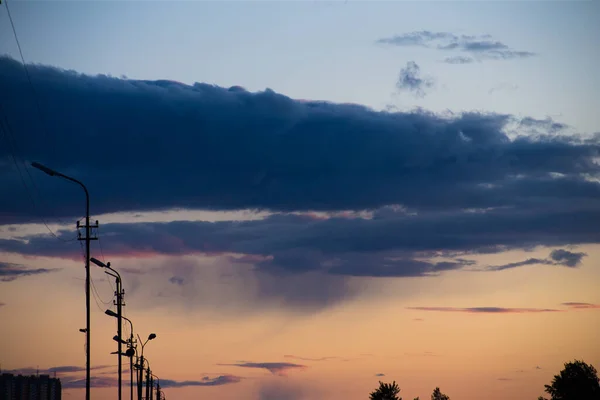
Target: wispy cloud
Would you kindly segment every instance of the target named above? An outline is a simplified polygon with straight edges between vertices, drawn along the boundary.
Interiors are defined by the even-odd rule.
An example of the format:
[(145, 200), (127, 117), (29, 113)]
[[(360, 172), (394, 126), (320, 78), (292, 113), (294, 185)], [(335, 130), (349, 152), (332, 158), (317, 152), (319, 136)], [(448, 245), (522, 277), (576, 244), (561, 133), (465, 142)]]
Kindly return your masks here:
[[(96, 388), (101, 388), (116, 387), (118, 383), (117, 378), (104, 376), (96, 376), (90, 378), (90, 386)], [(69, 376), (61, 376), (62, 389), (77, 389), (86, 387), (86, 379), (84, 378)]]
[(563, 249), (556, 249), (551, 252), (548, 258), (544, 259), (532, 258), (523, 261), (487, 267), (486, 269), (492, 271), (497, 271), (519, 267), (530, 265), (552, 265), (563, 266), (571, 268), (574, 268), (580, 265), (582, 260), (588, 254), (581, 252), (573, 252)]
[(180, 381), (165, 379), (160, 380), (161, 387), (167, 388), (172, 387), (183, 387), (206, 386), (219, 386), (241, 382), (242, 378), (234, 375), (221, 375), (214, 377), (205, 376), (200, 380), (190, 380)]
[(263, 362), (259, 363), (253, 362), (245, 362), (241, 363), (221, 364), (217, 365), (226, 366), (232, 366), (245, 368), (264, 369), (268, 371), (274, 375), (286, 376), (289, 371), (296, 370), (301, 370), (307, 368), (307, 366), (298, 364), (281, 362)]
[(535, 313), (558, 312), (562, 311), (558, 309), (525, 308), (514, 308), (492, 307), (471, 307), (467, 308), (451, 307), (406, 307), (407, 309), (414, 310), (425, 311), (448, 312), (473, 313), (478, 314), (478, 313), (493, 314), (503, 314), (514, 313), (518, 314), (525, 313)]
[(424, 97), (429, 89), (430, 89), (434, 86), (434, 82), (433, 78), (421, 76), (421, 71), (419, 65), (413, 61), (409, 61), (404, 68), (401, 69), (398, 79), (396, 83), (396, 87), (399, 92), (409, 92), (413, 94), (417, 97)]
[(571, 309), (600, 309), (600, 304), (587, 303), (579, 302), (566, 302), (560, 304)]
[(378, 373), (374, 375), (376, 376), (374, 377), (382, 377), (387, 376), (383, 373)]
[(57, 269), (52, 269), (40, 268), (34, 269), (28, 268), (21, 264), (9, 263), (0, 261), (0, 282), (8, 282), (13, 281), (21, 277), (43, 274), (57, 271)]
[(313, 358), (307, 357), (303, 357), (292, 355), (284, 355), (284, 358), (288, 358), (293, 359), (304, 361), (322, 361), (335, 360), (339, 360), (342, 358), (335, 356), (323, 357)]
[[(44, 368), (40, 369), (31, 367), (26, 367), (10, 370), (5, 370), (5, 372), (16, 374), (26, 375), (41, 374), (54, 374), (52, 373), (62, 374), (83, 372), (87, 369), (83, 366), (54, 366), (56, 367)], [(91, 367), (91, 370), (99, 370), (109, 368), (114, 366), (108, 365), (97, 365)]]
[(410, 46), (416, 46), (429, 48), (444, 51), (457, 51), (468, 53), (470, 56), (451, 56), (446, 58), (445, 62), (453, 64), (465, 64), (477, 61), (490, 60), (502, 60), (524, 58), (535, 56), (534, 52), (516, 50), (501, 42), (492, 38), (491, 35), (458, 35), (448, 32), (415, 31), (380, 39), (376, 43), (405, 47)]

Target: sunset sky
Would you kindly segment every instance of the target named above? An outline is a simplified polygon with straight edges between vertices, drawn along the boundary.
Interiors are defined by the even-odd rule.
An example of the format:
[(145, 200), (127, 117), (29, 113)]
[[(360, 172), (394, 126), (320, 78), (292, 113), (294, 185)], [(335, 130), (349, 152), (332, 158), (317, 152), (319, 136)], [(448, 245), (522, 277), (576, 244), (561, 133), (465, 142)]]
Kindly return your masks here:
[[(280, 1), (276, 2), (8, 1), (8, 6), (27, 66), (24, 70), (5, 0), (0, 6), (0, 362), (2, 371), (55, 374), (62, 379), (65, 399), (82, 400), (85, 394), (85, 328), (84, 255), (75, 225), (85, 214), (82, 189), (30, 167), (33, 160), (85, 182), (90, 192), (92, 220), (100, 221), (91, 256), (109, 263), (122, 274), (126, 294), (124, 312), (142, 338), (157, 333), (144, 352), (169, 399), (365, 400), (380, 380), (399, 383), (403, 399), (428, 398), (437, 385), (454, 400), (535, 400), (566, 361), (581, 359), (600, 368), (600, 74), (600, 1), (538, 2)], [(116, 320), (103, 314), (112, 304), (114, 281), (92, 265), (92, 400), (116, 399)]]

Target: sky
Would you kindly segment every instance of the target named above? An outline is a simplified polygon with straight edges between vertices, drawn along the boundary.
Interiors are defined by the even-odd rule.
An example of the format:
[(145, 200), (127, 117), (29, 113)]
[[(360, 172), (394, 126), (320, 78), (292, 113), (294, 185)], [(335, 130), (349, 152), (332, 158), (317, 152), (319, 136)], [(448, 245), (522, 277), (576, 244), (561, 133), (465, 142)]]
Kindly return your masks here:
[[(100, 221), (90, 254), (121, 272), (125, 294), (124, 312), (140, 336), (157, 335), (143, 350), (167, 397), (274, 400), (366, 398), (380, 380), (399, 383), (403, 398), (428, 398), (436, 385), (453, 399), (525, 400), (538, 397), (567, 360), (580, 359), (600, 367), (600, 268), (600, 130), (599, 1), (444, 2), (312, 1), (158, 1), (7, 1), (0, 6), (0, 364), (3, 371), (57, 374), (69, 399), (84, 399), (85, 327), (84, 255), (75, 225), (86, 213), (82, 188), (30, 167), (34, 160), (84, 182), (90, 193), (92, 221)], [(115, 319), (103, 314), (113, 306), (114, 281), (92, 265), (92, 399), (110, 399), (116, 396)], [(25, 63), (25, 69), (9, 17), (9, 9)]]

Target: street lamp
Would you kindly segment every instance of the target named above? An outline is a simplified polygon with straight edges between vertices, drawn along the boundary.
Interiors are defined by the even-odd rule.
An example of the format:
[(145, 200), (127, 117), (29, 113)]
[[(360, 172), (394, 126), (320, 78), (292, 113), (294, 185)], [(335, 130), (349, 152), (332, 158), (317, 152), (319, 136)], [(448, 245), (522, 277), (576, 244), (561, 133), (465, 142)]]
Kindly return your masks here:
[(85, 193), (86, 199), (86, 226), (85, 224), (86, 234), (85, 238), (86, 246), (86, 278), (85, 282), (86, 298), (86, 380), (86, 400), (90, 400), (90, 373), (91, 367), (90, 363), (91, 357), (91, 329), (90, 306), (90, 243), (91, 239), (90, 234), (90, 204), (88, 191), (85, 185), (78, 180), (53, 170), (37, 162), (33, 162), (31, 166), (42, 171), (50, 176), (56, 176), (73, 182), (81, 186)]
[[(148, 337), (146, 341), (143, 343), (138, 333), (138, 343), (140, 343), (142, 348), (139, 366), (138, 389), (138, 400), (142, 400), (142, 389), (143, 381), (144, 365), (144, 361), (149, 364), (144, 358), (144, 348), (148, 341), (152, 340), (156, 338), (156, 333), (151, 333)], [(149, 365), (148, 368), (149, 371)], [(148, 393), (148, 387), (147, 390)]]
[[(150, 373), (153, 378), (156, 378), (156, 400), (160, 400), (160, 381), (159, 377), (152, 373)], [(153, 395), (152, 395), (154, 388), (153, 382), (152, 380), (151, 387), (151, 391), (150, 400), (153, 400)]]
[[(129, 322), (130, 326), (130, 337), (128, 341), (124, 341), (120, 336), (114, 336), (113, 339), (114, 340), (128, 345), (128, 349), (125, 353), (119, 352), (120, 356), (125, 356), (129, 357), (130, 361), (130, 400), (133, 400), (133, 356), (136, 355), (136, 351), (134, 335), (134, 331), (132, 321), (126, 317), (121, 316), (121, 318)], [(108, 308), (105, 312), (106, 315), (114, 317), (119, 318), (118, 314)]]
[(122, 400), (122, 359), (120, 355), (122, 352), (122, 298), (123, 294), (122, 285), (122, 281), (119, 273), (111, 267), (110, 261), (106, 264), (93, 257), (89, 260), (100, 267), (105, 269), (105, 273), (115, 278), (116, 282), (116, 293), (115, 291), (116, 298), (117, 312), (116, 316), (118, 320), (117, 335), (119, 339), (118, 341), (118, 355), (119, 353), (118, 362), (118, 400)]

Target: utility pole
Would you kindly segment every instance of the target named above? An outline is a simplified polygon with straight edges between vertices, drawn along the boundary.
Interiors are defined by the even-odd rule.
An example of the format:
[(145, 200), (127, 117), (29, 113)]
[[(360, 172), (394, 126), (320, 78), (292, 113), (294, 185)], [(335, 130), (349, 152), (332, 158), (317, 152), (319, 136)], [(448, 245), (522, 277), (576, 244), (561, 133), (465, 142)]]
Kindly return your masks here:
[(150, 370), (150, 366), (148, 365), (146, 372), (146, 396), (145, 400), (150, 400), (150, 394), (151, 392), (150, 387), (151, 379)]
[[(85, 234), (85, 238), (81, 238), (81, 235), (78, 231), (78, 240), (85, 240), (86, 244), (86, 278), (85, 282), (86, 296), (86, 377), (86, 400), (90, 400), (90, 394), (91, 346), (91, 330), (90, 295), (90, 241), (98, 238), (91, 238), (91, 228), (98, 228), (98, 220), (94, 226), (90, 226), (90, 204), (89, 193), (86, 186), (80, 181), (76, 179), (51, 169), (37, 162), (32, 162), (31, 166), (49, 175), (59, 177), (70, 181), (79, 185), (84, 190), (86, 199)], [(79, 231), (80, 226), (79, 221), (77, 221), (77, 227)]]
[(143, 381), (144, 367), (144, 360), (143, 351), (139, 361), (138, 368), (138, 400), (142, 400)]
[(129, 321), (131, 325), (131, 333), (130, 338), (128, 343), (129, 347), (128, 351), (130, 352), (129, 358), (130, 364), (129, 369), (130, 367), (130, 400), (134, 400), (133, 393), (133, 357), (136, 352), (135, 345), (135, 341), (133, 331), (133, 324)]
[(118, 400), (122, 400), (122, 341), (122, 311), (124, 291), (122, 288), (122, 282), (119, 275), (116, 280), (116, 302), (118, 318), (118, 330), (117, 334), (119, 339), (118, 342)]
[[(86, 263), (85, 267), (86, 271), (86, 279), (85, 283), (86, 295), (86, 400), (90, 400), (90, 386), (91, 376), (90, 372), (91, 368), (91, 327), (90, 292), (90, 244), (91, 240), (97, 240), (97, 237), (91, 237), (91, 228), (98, 228), (98, 220), (95, 225), (90, 225), (89, 194), (88, 196), (87, 188), (81, 184), (86, 192), (86, 213), (85, 236), (83, 239), (78, 231), (78, 240), (85, 240), (86, 256)], [(77, 229), (81, 228), (79, 221), (77, 221)]]

